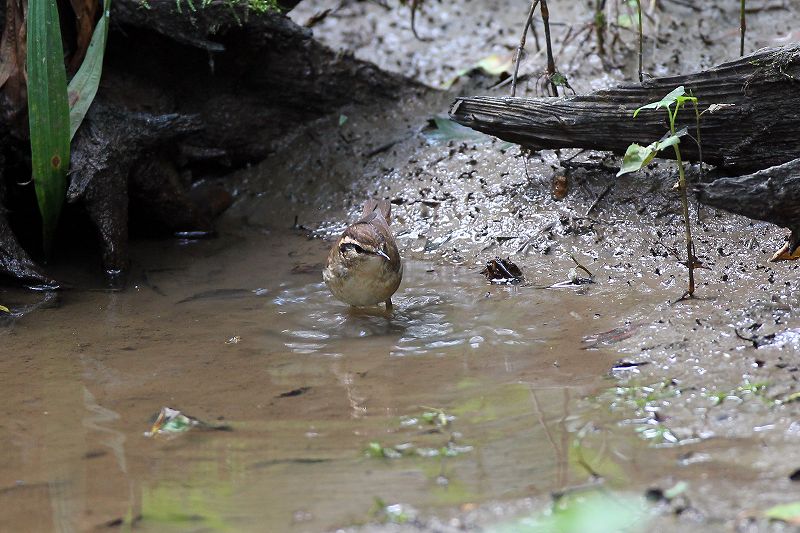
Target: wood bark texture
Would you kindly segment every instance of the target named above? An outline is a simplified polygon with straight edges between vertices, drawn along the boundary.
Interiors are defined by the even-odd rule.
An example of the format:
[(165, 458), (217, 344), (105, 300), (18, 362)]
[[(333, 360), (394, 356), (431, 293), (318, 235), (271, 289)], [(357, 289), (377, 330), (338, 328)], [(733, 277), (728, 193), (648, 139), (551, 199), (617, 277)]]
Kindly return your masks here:
[[(701, 145), (704, 162), (743, 172), (757, 170), (784, 163), (800, 156), (800, 43), (780, 48), (765, 48), (745, 57), (699, 72), (683, 75), (650, 79), (640, 83), (630, 83), (585, 95), (557, 98), (534, 98), (477, 96), (457, 98), (449, 114), (456, 122), (502, 139), (536, 149), (550, 149), (571, 147), (602, 150), (624, 153), (630, 143), (648, 144), (662, 137), (669, 128), (665, 110), (642, 110), (634, 120), (633, 113), (639, 106), (659, 100), (678, 86), (685, 85), (686, 91), (699, 99)], [(695, 136), (696, 114), (690, 104), (687, 109), (681, 111), (676, 122), (677, 128), (687, 126), (690, 135)], [(681, 154), (686, 159), (697, 161), (700, 155), (696, 142), (684, 137), (681, 142)], [(675, 157), (670, 149), (660, 154), (665, 157)]]

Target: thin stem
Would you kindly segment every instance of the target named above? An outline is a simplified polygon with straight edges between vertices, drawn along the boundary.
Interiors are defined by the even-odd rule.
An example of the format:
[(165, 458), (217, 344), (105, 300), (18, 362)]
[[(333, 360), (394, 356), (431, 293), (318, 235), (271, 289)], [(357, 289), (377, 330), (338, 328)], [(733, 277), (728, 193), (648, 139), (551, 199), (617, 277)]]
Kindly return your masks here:
[(598, 54), (601, 58), (605, 58), (605, 39), (606, 23), (604, 9), (605, 11), (605, 0), (596, 0), (595, 14), (594, 21), (597, 42)]
[(516, 52), (514, 61), (515, 65), (511, 85), (511, 95), (513, 98), (516, 94), (516, 89), (519, 66), (522, 54), (524, 51), (525, 44), (528, 31), (532, 24), (534, 11), (540, 0), (534, 0), (531, 5), (526, 21), (520, 42)]
[(700, 131), (700, 116), (698, 100), (694, 98), (693, 102), (696, 118), (696, 141), (698, 148), (698, 154), (700, 169), (700, 176), (701, 182), (704, 175), (702, 149)]
[(641, 0), (636, 0), (637, 5), (638, 21), (638, 35), (639, 39), (638, 58), (638, 73), (639, 81), (642, 82), (643, 80), (643, 24), (642, 17)]
[(541, 15), (543, 20), (545, 35), (547, 59), (547, 75), (550, 80), (550, 86), (554, 96), (558, 96), (558, 92), (556, 84), (553, 82), (552, 77), (556, 71), (552, 50), (549, 21), (549, 11), (546, 0), (541, 0)]
[[(687, 256), (687, 264), (689, 271), (689, 280), (688, 289), (686, 295), (692, 297), (695, 289), (694, 272), (695, 261), (689, 214), (686, 179), (680, 151), (678, 144), (673, 145), (679, 172), (679, 185), (681, 196), (682, 208), (685, 226), (685, 232)], [(677, 104), (673, 113), (669, 107), (668, 112), (670, 119), (670, 130), (672, 135), (675, 135), (675, 120), (681, 105)]]
[(745, 8), (746, 0), (741, 0), (740, 11), (740, 56), (744, 56), (744, 50), (746, 27), (746, 21)]
[(541, 46), (538, 33), (536, 28), (536, 24), (532, 21), (530, 27), (531, 33), (533, 34), (536, 51), (537, 53), (541, 51)]
[[(703, 159), (700, 132), (700, 116), (698, 100), (695, 98), (693, 101), (696, 119), (696, 137), (695, 141), (698, 148), (699, 170), (699, 176), (700, 182), (704, 182), (704, 176)], [(700, 222), (701, 212), (699, 200), (697, 200), (696, 203), (697, 221)]]
[(688, 296), (692, 297), (695, 289), (694, 273), (695, 259), (694, 261), (693, 245), (689, 215), (686, 180), (680, 152), (678, 145), (674, 145), (674, 148), (679, 171), (679, 179), (681, 194), (681, 198), (685, 227), (685, 231), (687, 254), (687, 263), (689, 274)]

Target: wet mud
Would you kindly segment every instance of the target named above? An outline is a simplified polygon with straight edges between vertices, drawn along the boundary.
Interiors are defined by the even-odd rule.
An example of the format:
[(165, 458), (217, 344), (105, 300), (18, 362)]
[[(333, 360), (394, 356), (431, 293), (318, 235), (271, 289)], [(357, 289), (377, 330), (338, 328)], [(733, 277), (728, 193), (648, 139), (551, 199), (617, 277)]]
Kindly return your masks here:
[[(765, 262), (784, 242), (783, 230), (692, 204), (698, 256), (711, 269), (698, 271), (697, 299), (677, 301), (685, 289), (686, 270), (675, 256), (683, 238), (674, 164), (660, 161), (641, 173), (614, 179), (616, 160), (604, 154), (549, 150), (527, 156), (515, 146), (467, 135), (442, 139), (431, 133), (430, 118), (445, 113), (455, 94), (479, 94), (496, 80), (464, 76), (449, 93), (434, 93), (390, 105), (345, 108), (299, 132), (269, 159), (233, 176), (231, 191), (236, 201), (219, 222), (217, 239), (134, 243), (132, 285), (126, 292), (106, 292), (82, 272), (66, 273), (76, 287), (43, 304), (42, 295), (3, 290), (0, 301), (18, 315), (0, 318), (5, 390), (0, 471), (0, 530), (91, 529), (281, 531), (481, 531), (547, 512), (555, 495), (586, 490), (587, 486), (651, 499), (640, 525), (656, 531), (783, 531), (791, 527), (764, 517), (771, 506), (795, 501), (800, 432), (796, 354), (800, 347), (798, 264)], [(516, 43), (525, 8), (502, 3), (470, 33), (478, 5), (469, 1), (425, 7), (416, 29), (435, 44), (412, 41), (407, 13), (366, 2), (349, 3), (314, 29), (317, 37), (435, 86), (490, 53), (508, 52)], [(390, 317), (379, 309), (353, 311), (329, 296), (319, 275), (330, 243), (369, 197), (389, 197), (406, 273)], [(713, 6), (702, 9), (715, 25), (695, 21), (696, 11), (670, 2), (646, 67), (655, 74), (690, 70), (732, 57), (738, 18)], [(633, 72), (630, 50), (619, 50), (610, 69), (575, 39), (562, 45), (569, 82), (579, 91), (602, 87)], [(777, 43), (797, 15), (787, 8), (766, 6), (749, 20), (748, 46)], [(146, 438), (154, 416), (166, 405), (231, 431), (197, 431)], [(491, 285), (480, 272), (495, 257), (508, 258), (523, 270), (523, 283)], [(550, 6), (559, 39), (591, 19), (581, 6)], [(329, 6), (310, 1), (292, 15), (300, 21)], [(575, 284), (577, 263), (593, 274), (593, 283)]]

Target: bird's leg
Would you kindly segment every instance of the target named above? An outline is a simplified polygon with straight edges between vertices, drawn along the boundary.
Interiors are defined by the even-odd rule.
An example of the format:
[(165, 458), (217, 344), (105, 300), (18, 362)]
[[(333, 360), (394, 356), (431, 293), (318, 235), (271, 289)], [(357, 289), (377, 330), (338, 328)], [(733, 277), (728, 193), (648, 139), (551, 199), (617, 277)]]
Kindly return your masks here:
[(388, 312), (392, 312), (393, 308), (393, 305), (390, 297), (385, 301), (386, 311)]

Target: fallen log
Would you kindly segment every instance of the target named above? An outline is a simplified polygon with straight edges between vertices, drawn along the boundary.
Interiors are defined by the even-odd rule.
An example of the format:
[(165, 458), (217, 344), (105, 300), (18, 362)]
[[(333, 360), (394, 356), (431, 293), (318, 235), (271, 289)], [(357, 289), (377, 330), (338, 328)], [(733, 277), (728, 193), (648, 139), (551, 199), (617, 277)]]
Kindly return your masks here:
[[(479, 96), (458, 98), (451, 107), (450, 116), (456, 122), (499, 138), (535, 149), (576, 147), (624, 153), (630, 143), (648, 144), (660, 138), (668, 129), (665, 112), (661, 110), (643, 110), (634, 120), (632, 112), (642, 105), (659, 100), (680, 85), (699, 99), (699, 111), (704, 112), (699, 123), (703, 162), (743, 172), (747, 172), (782, 164), (800, 156), (800, 43), (781, 48), (766, 48), (744, 57), (697, 73), (650, 79), (640, 83), (630, 83), (586, 95), (558, 98), (532, 98)], [(676, 127), (688, 126), (690, 135), (695, 135), (696, 111), (690, 106), (679, 113)], [(681, 144), (682, 157), (697, 161), (700, 155), (696, 143), (685, 139)], [(674, 157), (671, 150), (666, 150), (661, 156)]]
[(800, 258), (797, 253), (800, 246), (800, 157), (786, 163), (743, 176), (720, 178), (710, 183), (701, 183), (694, 186), (698, 200), (708, 205), (746, 216), (753, 219), (766, 221), (791, 230), (788, 243), (772, 257), (771, 261)]

